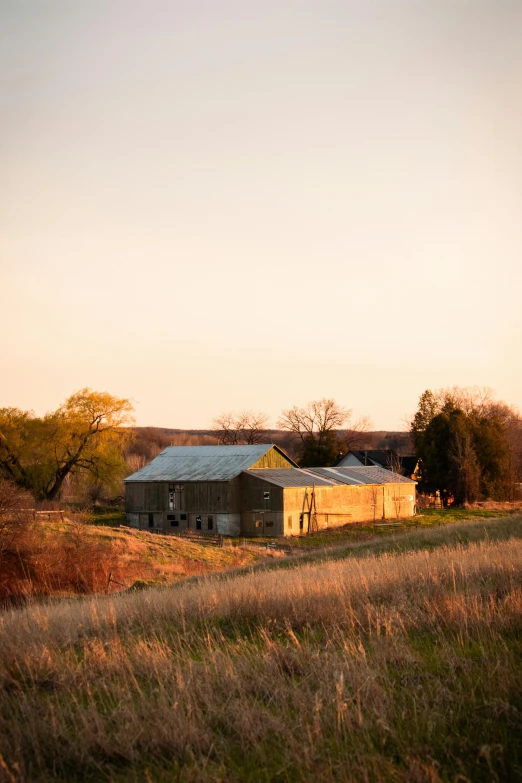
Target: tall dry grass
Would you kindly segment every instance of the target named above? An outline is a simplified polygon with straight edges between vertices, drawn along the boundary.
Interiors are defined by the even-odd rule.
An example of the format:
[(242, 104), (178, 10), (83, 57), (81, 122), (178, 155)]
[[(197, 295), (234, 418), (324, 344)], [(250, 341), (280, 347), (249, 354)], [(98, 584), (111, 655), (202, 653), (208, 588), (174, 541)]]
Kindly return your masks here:
[(55, 596), (104, 592), (110, 587), (108, 575), (121, 571), (117, 549), (112, 542), (89, 535), (85, 514), (71, 514), (63, 531), (52, 530), (40, 521), (36, 521), (27, 515), (22, 518), (8, 548), (0, 548), (0, 608), (13, 604), (17, 605), (46, 596)]
[(351, 780), (466, 781), (515, 780), (522, 777), (522, 540), (484, 541), (423, 551), (303, 565), (296, 569), (254, 573), (168, 589), (34, 607), (3, 614), (0, 629), (0, 766), (7, 781), (72, 780)]
[(22, 519), (10, 538), (10, 547), (3, 546), (2, 531), (0, 527), (0, 608), (37, 601), (97, 593), (104, 594), (118, 592), (137, 583), (166, 584), (210, 571), (225, 570), (248, 564), (259, 557), (258, 553), (252, 554), (239, 547), (218, 548), (210, 547), (172, 537), (160, 536), (144, 531), (104, 527), (89, 524), (90, 515), (74, 512), (62, 522), (33, 521), (32, 516)]

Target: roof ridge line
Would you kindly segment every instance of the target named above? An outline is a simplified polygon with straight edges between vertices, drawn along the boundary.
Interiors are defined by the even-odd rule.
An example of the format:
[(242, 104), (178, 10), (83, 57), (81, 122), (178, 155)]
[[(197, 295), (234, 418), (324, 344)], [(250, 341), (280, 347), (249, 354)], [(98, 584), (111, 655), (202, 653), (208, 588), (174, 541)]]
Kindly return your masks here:
[[(335, 468), (331, 467), (325, 467), (324, 470), (332, 471), (342, 478), (343, 474), (336, 470)], [(352, 477), (350, 477), (352, 481), (353, 481), (357, 484), (366, 484), (367, 482), (360, 481)], [(351, 468), (353, 466), (346, 466), (347, 468)]]
[[(316, 473), (311, 469), (301, 468), (297, 468), (297, 470), (298, 470), (306, 475), (311, 475), (312, 479), (315, 476), (324, 480), (325, 477), (321, 476), (321, 474)], [(331, 482), (333, 486), (335, 486), (340, 482)], [(326, 479), (328, 482), (328, 477)]]

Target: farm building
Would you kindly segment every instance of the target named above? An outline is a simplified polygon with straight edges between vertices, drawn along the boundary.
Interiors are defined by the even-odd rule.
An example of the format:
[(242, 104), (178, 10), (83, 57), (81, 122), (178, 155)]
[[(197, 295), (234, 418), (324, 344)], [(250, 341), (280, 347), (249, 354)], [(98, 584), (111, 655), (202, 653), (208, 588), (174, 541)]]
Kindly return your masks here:
[(326, 528), (351, 522), (390, 519), (414, 515), (416, 482), (378, 467), (347, 467), (300, 469), (275, 445), (243, 445), (236, 446), (168, 447), (147, 466), (125, 479), (127, 523), (134, 527), (174, 532), (187, 528), (204, 532), (213, 531), (226, 535), (267, 536), (298, 535), (309, 530)]
[(351, 450), (337, 462), (337, 467), (363, 466), (373, 466), (385, 468), (401, 474), (415, 480), (418, 467), (418, 458), (414, 456), (406, 456), (398, 455), (395, 451), (379, 449), (380, 450)]

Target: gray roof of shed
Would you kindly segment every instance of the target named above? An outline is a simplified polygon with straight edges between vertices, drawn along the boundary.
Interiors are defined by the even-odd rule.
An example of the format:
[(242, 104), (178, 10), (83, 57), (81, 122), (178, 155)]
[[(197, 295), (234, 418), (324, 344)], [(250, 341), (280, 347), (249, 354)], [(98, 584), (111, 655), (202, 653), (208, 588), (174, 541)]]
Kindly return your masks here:
[(302, 469), (298, 468), (282, 469), (259, 469), (249, 470), (248, 474), (282, 487), (306, 487), (317, 486), (383, 484), (392, 483), (417, 483), (401, 475), (379, 467), (371, 466), (357, 466), (353, 467), (331, 468), (312, 468)]
[(400, 474), (375, 466), (349, 466), (351, 467), (309, 468), (310, 472), (335, 480), (340, 483), (357, 485), (358, 484), (417, 483), (416, 482)]
[(343, 466), (343, 461), (351, 455), (360, 461), (363, 466), (372, 466), (372, 462), (377, 462), (379, 466), (385, 467), (394, 457), (397, 458), (397, 454), (392, 450), (377, 449), (379, 450), (351, 450), (337, 461), (337, 466)]
[(126, 478), (124, 482), (176, 481), (227, 481), (235, 477), (255, 463), (272, 448), (278, 448), (272, 444), (255, 444), (257, 445), (217, 446), (179, 446), (167, 447), (145, 467)]
[(260, 469), (248, 470), (248, 474), (264, 480), (280, 487), (300, 487), (325, 486), (331, 486), (340, 483), (333, 478), (327, 477), (322, 477), (304, 469), (294, 468), (281, 469), (275, 468)]

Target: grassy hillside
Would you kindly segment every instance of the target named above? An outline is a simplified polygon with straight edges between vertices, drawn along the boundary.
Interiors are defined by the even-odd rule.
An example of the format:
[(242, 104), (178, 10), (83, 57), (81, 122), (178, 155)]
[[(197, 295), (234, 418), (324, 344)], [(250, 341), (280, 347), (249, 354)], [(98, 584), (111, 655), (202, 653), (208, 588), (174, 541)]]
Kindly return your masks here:
[[(193, 575), (224, 570), (253, 562), (256, 558), (254, 554), (248, 551), (226, 547), (221, 548), (196, 543), (183, 538), (172, 536), (165, 536), (123, 527), (119, 528), (86, 524), (82, 526), (79, 533), (83, 538), (87, 549), (90, 542), (109, 546), (111, 558), (107, 566), (112, 569), (114, 579), (126, 586), (131, 586), (135, 580), (151, 580), (160, 584), (168, 584)], [(55, 523), (52, 527), (52, 534), (58, 532), (65, 537), (74, 536), (77, 529), (66, 524), (58, 527)]]
[(4, 552), (0, 564), (0, 605), (47, 597), (61, 597), (80, 594), (117, 592), (129, 587), (148, 583), (169, 584), (191, 576), (217, 570), (221, 571), (250, 563), (259, 558), (260, 554), (239, 548), (207, 546), (176, 537), (155, 535), (148, 532), (87, 523), (85, 515), (74, 515), (63, 522), (29, 521), (9, 553)]
[(352, 553), (362, 553), (368, 546), (371, 551), (393, 551), (416, 540), (411, 531), (415, 529), (426, 542), (441, 539), (436, 530), (450, 521), (475, 514), (500, 515), (498, 511), (458, 511), (447, 510), (431, 512), (390, 525), (351, 525), (306, 536), (291, 538), (291, 551), (267, 549), (261, 539), (247, 542), (243, 539), (225, 539), (225, 548), (214, 548), (173, 536), (162, 536), (118, 526), (121, 522), (121, 510), (99, 509), (95, 513), (73, 512), (62, 522), (55, 521), (27, 520), (9, 551), (3, 550), (0, 566), (0, 606), (47, 597), (63, 597), (81, 594), (118, 592), (132, 586), (152, 584), (165, 585), (202, 574), (250, 566), (254, 561), (271, 559), (291, 554), (287, 564), (290, 568), (297, 562), (295, 556), (308, 561), (316, 555), (341, 558)]
[(207, 576), (172, 586), (99, 598), (87, 598), (7, 612), (0, 616), (0, 773), (6, 781), (89, 780), (140, 781), (346, 780), (481, 781), (522, 779), (522, 516), (413, 532), (356, 547), (307, 554), (310, 562), (284, 560), (226, 576)]

